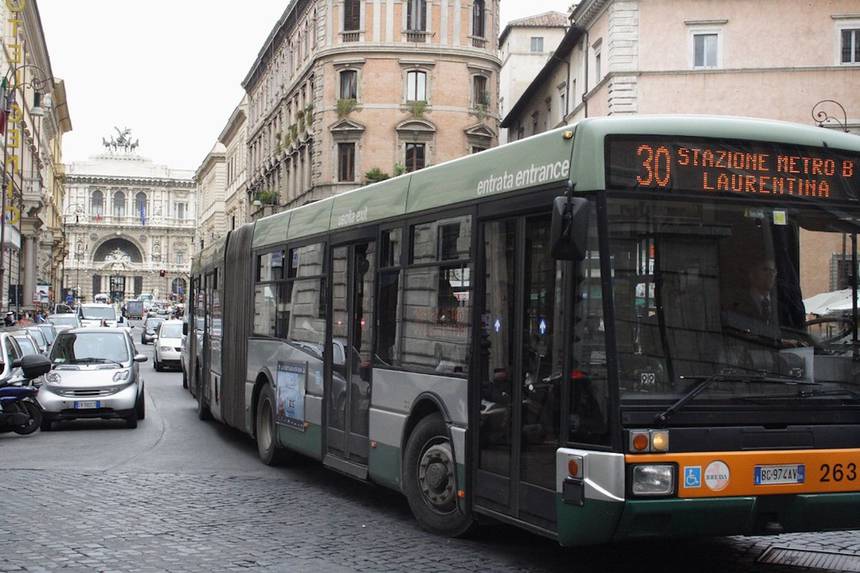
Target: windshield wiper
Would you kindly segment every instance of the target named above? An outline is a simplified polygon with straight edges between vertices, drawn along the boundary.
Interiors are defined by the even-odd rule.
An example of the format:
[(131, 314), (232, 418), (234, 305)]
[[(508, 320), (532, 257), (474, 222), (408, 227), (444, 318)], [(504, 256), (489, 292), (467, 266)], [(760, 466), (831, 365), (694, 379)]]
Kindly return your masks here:
[(77, 359), (70, 364), (115, 364), (122, 367), (121, 363), (114, 360), (104, 358), (90, 357), (83, 358)]
[(655, 417), (654, 422), (660, 424), (664, 424), (679, 410), (701, 393), (714, 382), (723, 381), (742, 383), (790, 384), (807, 385), (817, 385), (817, 383), (801, 379), (763, 374), (753, 374), (749, 375), (737, 374), (730, 372), (721, 372), (708, 376), (695, 375), (691, 376), (682, 376), (681, 380), (701, 380), (692, 389), (665, 410)]

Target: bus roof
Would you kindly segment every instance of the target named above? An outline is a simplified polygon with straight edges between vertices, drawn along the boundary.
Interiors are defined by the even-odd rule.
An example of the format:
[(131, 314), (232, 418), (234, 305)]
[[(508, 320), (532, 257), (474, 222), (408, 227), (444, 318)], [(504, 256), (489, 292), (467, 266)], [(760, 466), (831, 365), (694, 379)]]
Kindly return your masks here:
[(258, 220), (254, 231), (253, 248), (259, 248), (332, 230), (343, 229), (356, 225), (469, 201), (478, 197), (500, 194), (535, 186), (567, 181), (569, 174), (572, 139), (564, 136), (571, 133), (571, 128), (567, 127), (544, 133), (500, 147), (433, 166)]
[[(254, 230), (253, 248), (260, 248), (352, 226), (465, 202), (481, 197), (489, 197), (514, 191), (572, 180), (578, 192), (605, 189), (604, 137), (614, 134), (672, 135), (760, 141), (860, 151), (860, 138), (833, 130), (773, 120), (724, 116), (683, 115), (665, 116), (633, 116), (592, 118), (476, 154), (467, 156), (348, 192), (258, 220)], [(208, 267), (218, 247), (215, 243), (202, 252), (201, 264)], [(223, 258), (223, 242), (220, 253)]]

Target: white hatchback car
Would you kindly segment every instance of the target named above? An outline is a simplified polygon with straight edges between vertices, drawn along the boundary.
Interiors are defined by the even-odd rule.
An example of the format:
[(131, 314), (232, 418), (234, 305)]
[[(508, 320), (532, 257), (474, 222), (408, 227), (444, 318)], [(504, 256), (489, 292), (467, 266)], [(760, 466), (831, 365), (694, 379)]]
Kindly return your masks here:
[(181, 369), (181, 360), (183, 329), (183, 321), (179, 320), (166, 320), (159, 325), (154, 343), (155, 350), (153, 365), (156, 371), (160, 371), (169, 366), (176, 369)]
[(43, 409), (42, 431), (50, 430), (53, 421), (80, 418), (123, 418), (131, 429), (145, 416), (144, 383), (140, 375), (138, 363), (147, 361), (146, 355), (137, 354), (131, 338), (125, 329), (98, 327), (68, 330), (59, 334), (51, 350), (50, 358), (54, 368), (45, 376), (37, 397)]

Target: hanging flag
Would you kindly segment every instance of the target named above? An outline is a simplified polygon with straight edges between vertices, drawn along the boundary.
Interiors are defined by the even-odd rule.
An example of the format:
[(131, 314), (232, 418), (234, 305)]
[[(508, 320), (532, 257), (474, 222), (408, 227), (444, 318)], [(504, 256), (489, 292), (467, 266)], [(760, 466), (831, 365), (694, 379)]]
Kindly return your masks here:
[(146, 221), (145, 204), (144, 202), (140, 202), (139, 205), (139, 210), (141, 225), (146, 225)]

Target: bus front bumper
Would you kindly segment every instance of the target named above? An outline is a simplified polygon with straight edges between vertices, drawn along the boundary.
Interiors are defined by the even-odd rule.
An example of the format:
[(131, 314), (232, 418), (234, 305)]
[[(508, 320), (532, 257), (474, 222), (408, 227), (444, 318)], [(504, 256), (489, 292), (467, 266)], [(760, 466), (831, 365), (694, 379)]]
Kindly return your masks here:
[(565, 503), (559, 495), (557, 502), (559, 543), (566, 546), (584, 545), (636, 539), (742, 535), (764, 535), (794, 532), (860, 529), (860, 493), (828, 493), (824, 494), (806, 494), (688, 499), (632, 500), (621, 502), (587, 500), (582, 507)]

